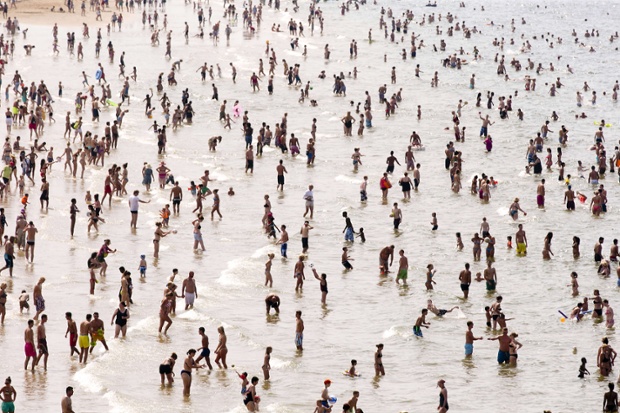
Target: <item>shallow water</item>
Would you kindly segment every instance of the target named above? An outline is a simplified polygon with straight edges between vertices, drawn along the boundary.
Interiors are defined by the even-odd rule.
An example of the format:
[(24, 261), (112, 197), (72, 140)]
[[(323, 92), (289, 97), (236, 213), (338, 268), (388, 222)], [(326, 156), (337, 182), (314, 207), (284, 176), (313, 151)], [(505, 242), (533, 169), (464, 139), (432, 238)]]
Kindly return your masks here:
[[(196, 31), (197, 20), (189, 5), (170, 3), (167, 10), (173, 34), (173, 60), (183, 59), (177, 87), (164, 88), (176, 105), (184, 88), (189, 88), (196, 112), (194, 124), (169, 133), (166, 163), (185, 188), (208, 168), (220, 187), (223, 219), (203, 224), (206, 254), (192, 252), (192, 197), (186, 192), (180, 217), (171, 218), (171, 227), (179, 232), (162, 240), (159, 261), (150, 260), (145, 282), (138, 278), (139, 254), (151, 255), (151, 233), (169, 193), (155, 188), (141, 196), (152, 203), (141, 206), (138, 232), (129, 233), (126, 200), (116, 197), (98, 234), (86, 235), (84, 191), (103, 193), (104, 168), (89, 168), (83, 181), (63, 175), (61, 164), (52, 167), (50, 211), (38, 211), (38, 186), (30, 191), (33, 202), (28, 213), (39, 229), (35, 265), (27, 265), (19, 253), (13, 280), (2, 274), (9, 284), (8, 319), (0, 330), (1, 371), (11, 375), (18, 394), (17, 411), (55, 410), (66, 385), (75, 385), (74, 408), (86, 412), (131, 412), (198, 411), (243, 412), (238, 379), (232, 370), (195, 373), (191, 400), (183, 400), (180, 381), (172, 388), (160, 388), (157, 366), (172, 351), (178, 352), (177, 376), (186, 350), (200, 346), (198, 327), (204, 325), (215, 349), (219, 324), (227, 328), (230, 365), (260, 377), (261, 411), (299, 412), (312, 410), (326, 377), (334, 380), (330, 392), (344, 402), (358, 389), (363, 411), (428, 411), (437, 407), (436, 380), (445, 378), (453, 411), (499, 411), (509, 399), (516, 411), (591, 411), (600, 404), (607, 381), (599, 380), (595, 362), (600, 339), (606, 334), (617, 347), (615, 332), (588, 319), (579, 324), (559, 321), (558, 308), (567, 313), (577, 300), (570, 296), (569, 273), (577, 270), (582, 295), (598, 288), (614, 307), (615, 281), (598, 277), (591, 250), (598, 236), (605, 236), (605, 256), (618, 226), (615, 175), (608, 173), (609, 213), (596, 219), (580, 204), (574, 213), (565, 212), (562, 200), (565, 187), (557, 182), (557, 171), (542, 173), (547, 180), (546, 210), (535, 209), (537, 177), (523, 175), (527, 142), (555, 109), (561, 118), (550, 127), (555, 131), (564, 123), (570, 131), (569, 145), (563, 149), (566, 172), (576, 176), (577, 159), (592, 165), (593, 121), (603, 118), (615, 125), (606, 131), (611, 153), (617, 120), (615, 104), (601, 92), (611, 93), (618, 53), (607, 42), (617, 8), (614, 2), (598, 2), (596, 10), (584, 2), (513, 2), (501, 1), (479, 7), (482, 2), (469, 2), (463, 10), (454, 1), (432, 9), (394, 1), (395, 16), (412, 6), (418, 23), (423, 13), (452, 13), (483, 32), (468, 39), (446, 36), (448, 21), (410, 28), (429, 45), (440, 43), (434, 26), (441, 25), (448, 47), (446, 55), (425, 47), (414, 61), (399, 59), (402, 46), (388, 43), (378, 30), (379, 6), (368, 5), (341, 17), (336, 3), (320, 3), (326, 18), (325, 34), (310, 36), (305, 10), (294, 17), (303, 20), (310, 57), (290, 51), (288, 34), (269, 31), (273, 21), (285, 27), (290, 14), (265, 8), (262, 29), (252, 38), (236, 26), (229, 45), (191, 38), (187, 46), (182, 36), (184, 20)], [(142, 162), (158, 163), (155, 138), (139, 103), (161, 71), (167, 74), (171, 63), (164, 59), (165, 46), (149, 47), (149, 33), (136, 18), (110, 37), (118, 54), (125, 50), (127, 67), (138, 66), (138, 83), (131, 85), (132, 104), (124, 122), (119, 147), (105, 164), (129, 162), (129, 189), (140, 188)], [(517, 331), (523, 347), (517, 369), (496, 366), (497, 343), (477, 341), (473, 360), (463, 360), (465, 320), (474, 320), (476, 336), (492, 337), (484, 328), (484, 308), (495, 298), (474, 282), (468, 301), (462, 301), (457, 274), (468, 261), (474, 274), (484, 269), (485, 263), (473, 263), (469, 241), (485, 215), (497, 240), (498, 289), (511, 331)], [(314, 167), (272, 149), (256, 160), (254, 177), (243, 174), (244, 144), (239, 121), (227, 132), (217, 120), (218, 103), (211, 101), (211, 82), (202, 83), (195, 69), (205, 61), (222, 66), (223, 78), (216, 81), (221, 99), (241, 102), (257, 132), (262, 121), (273, 126), (288, 111), (289, 128), (306, 145), (313, 116), (318, 119), (317, 159)], [(68, 59), (63, 46), (60, 58), (51, 56), (51, 27), (30, 27), (28, 42), (37, 45), (33, 57), (23, 57), (21, 38), (16, 38), (17, 53), (5, 72), (20, 71), (28, 82), (44, 79), (53, 91), (61, 79), (65, 85), (64, 98), (54, 105), (58, 124), (46, 128), (45, 140), (57, 149), (64, 147), (62, 118), (79, 89), (82, 69), (94, 76), (95, 29), (85, 43), (85, 62)], [(85, 314), (98, 310), (106, 323), (116, 307), (120, 264), (134, 272), (134, 298), (127, 340), (110, 341), (110, 351), (104, 354), (99, 346), (86, 368), (67, 357), (64, 311), (72, 311), (79, 325)], [(47, 331), (51, 352), (48, 372), (23, 373), (22, 331), (29, 316), (20, 314), (17, 299), (22, 288), (31, 291), (39, 276), (47, 277), (44, 289), (49, 319)], [(395, 186), (386, 205), (381, 202), (378, 182), (391, 149), (402, 162), (411, 130), (418, 131), (427, 149), (414, 154), (422, 166), (422, 184), (410, 202), (403, 202)], [(288, 86), (278, 65), (274, 96), (251, 92), (248, 79), (264, 54), (267, 39), (275, 47), (278, 58), (301, 64), (301, 78), (312, 83), (311, 97), (320, 103), (315, 109), (297, 102), (299, 90)], [(316, 207), (308, 259), (329, 276), (328, 307), (321, 308), (318, 284), (308, 276), (303, 294), (294, 294), (293, 266), (300, 247), (298, 228), (303, 224), (303, 191), (314, 183)], [(176, 266), (183, 277), (191, 270), (196, 271), (200, 296), (193, 311), (182, 311), (182, 301), (167, 338), (157, 334), (159, 300), (168, 275)], [(443, 148), (453, 137), (447, 128), (459, 98), (469, 102), (460, 118), (468, 133), (466, 142), (455, 145), (464, 153), (463, 190), (458, 196), (450, 191), (448, 175), (443, 168)], [(503, 54), (554, 65), (559, 71), (537, 75), (538, 91), (525, 93), (522, 78), (530, 72), (509, 70), (511, 82), (496, 76), (494, 37), (516, 38)], [(501, 121), (496, 111), (481, 110), (498, 123), (489, 128), (496, 145), (489, 155), (476, 135), (480, 124), (474, 103), (477, 92), (491, 90), (498, 96), (518, 93), (510, 120)], [(372, 93), (375, 126), (362, 137), (343, 138), (340, 119), (349, 108), (349, 100), (362, 101), (365, 89)], [(379, 277), (376, 259), (381, 248), (390, 244), (405, 250), (410, 262), (409, 287), (397, 287), (392, 277)], [(290, 232), (289, 260), (280, 260), (277, 247), (261, 234), (262, 195), (270, 193), (277, 225), (286, 224)], [(108, 237), (119, 253), (109, 256), (108, 278), (100, 280), (95, 297), (88, 297), (87, 257)], [(515, 196), (529, 215), (520, 217), (530, 241), (528, 257), (518, 258), (505, 248), (506, 236), (515, 234), (517, 224), (508, 217), (507, 208)], [(349, 246), (355, 270), (344, 274), (340, 261), (344, 223), (340, 212), (347, 210), (356, 229), (364, 226), (367, 242)], [(414, 339), (411, 327), (429, 297), (442, 309), (460, 305), (463, 316), (431, 317), (424, 339)], [(391, 66), (397, 67), (398, 83), (388, 87), (389, 95), (402, 87), (404, 99), (395, 116), (384, 120), (376, 89), (390, 80)], [(462, 46), (469, 53), (475, 44), (484, 58), (457, 71), (441, 68), (440, 59)], [(467, 190), (471, 176), (485, 172), (499, 181), (489, 204), (483, 204)], [(586, 80), (599, 94), (599, 104), (582, 108), (590, 118), (577, 121), (574, 93)], [(330, 79), (322, 81), (315, 76), (323, 69), (330, 75), (354, 70), (360, 70), (358, 80), (347, 79), (347, 98), (332, 96)], [(532, 38), (533, 53), (521, 54), (519, 37), (545, 34), (548, 30), (565, 41), (551, 50)], [(294, 345), (294, 310), (303, 310), (306, 329), (303, 356), (296, 353)], [(602, 36), (585, 42), (598, 50), (594, 54), (573, 45), (572, 27), (582, 36), (584, 29), (598, 28)], [(75, 197), (82, 211), (73, 240), (68, 237), (68, 198)], [(263, 299), (271, 291), (282, 298), (281, 316), (265, 318)], [(373, 379), (373, 352), (377, 343), (384, 343), (385, 378)], [(265, 346), (273, 346), (271, 381), (266, 385), (259, 374)], [(274, 252), (274, 289), (264, 288), (263, 266), (268, 252)], [(277, 194), (275, 167), (282, 157), (288, 170), (286, 192)], [(392, 202), (400, 202), (404, 219), (399, 233), (394, 233), (389, 215)], [(102, 60), (116, 96), (122, 84), (116, 77), (118, 61), (111, 65), (102, 50)], [(435, 292), (424, 291), (425, 267), (432, 262), (437, 269)], [(543, 237), (554, 231), (553, 260), (541, 261)], [(11, 230), (19, 208), (16, 196), (4, 202)], [(582, 382), (576, 379), (580, 357), (587, 357), (592, 376)], [(370, 178), (368, 203), (360, 204), (358, 188), (364, 174)], [(349, 160), (354, 147), (361, 147), (364, 165), (355, 173)], [(582, 259), (573, 260), (570, 246), (573, 234), (582, 237)], [(340, 376), (354, 357), (363, 376), (355, 379)], [(560, 76), (564, 86), (553, 99), (544, 84)], [(85, 125), (99, 135), (114, 112), (103, 110), (101, 125)], [(359, 41), (358, 59), (349, 61), (348, 46), (351, 36)], [(224, 136), (215, 154), (206, 149), (209, 136)], [(456, 253), (454, 232), (461, 231), (467, 250)], [(573, 178), (574, 189), (591, 195), (587, 183)], [(438, 213), (439, 231), (430, 232), (431, 211)], [(231, 83), (229, 65), (233, 61), (239, 73), (236, 86)], [(440, 88), (430, 89), (430, 75), (439, 70)], [(321, 49), (329, 42), (333, 58), (325, 63)], [(470, 73), (476, 73), (477, 91), (468, 90)], [(413, 64), (421, 64), (422, 80), (414, 78)], [(515, 109), (525, 110), (525, 121), (518, 122)], [(416, 105), (422, 105), (422, 121), (415, 120)], [(370, 26), (375, 40), (370, 46), (365, 40)], [(556, 133), (547, 143), (556, 154)], [(562, 69), (567, 63), (576, 70), (573, 76)], [(235, 187), (236, 197), (225, 196), (229, 186)], [(513, 16), (518, 24), (513, 35), (509, 25)], [(214, 16), (219, 15), (221, 2), (214, 2)], [(67, 29), (60, 27), (61, 46)], [(397, 167), (394, 180), (405, 170)]]

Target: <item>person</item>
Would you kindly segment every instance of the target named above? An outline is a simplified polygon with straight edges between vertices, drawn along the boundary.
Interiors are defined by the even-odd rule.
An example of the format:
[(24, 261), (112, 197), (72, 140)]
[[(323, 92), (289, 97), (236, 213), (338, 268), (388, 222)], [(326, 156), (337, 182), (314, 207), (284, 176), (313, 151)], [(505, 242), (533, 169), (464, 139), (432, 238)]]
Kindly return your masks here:
[(455, 306), (448, 310), (444, 309), (439, 309), (434, 305), (432, 300), (430, 299), (428, 300), (427, 301), (427, 310), (431, 312), (437, 316), (438, 317), (442, 317), (446, 314), (451, 312), (456, 309), (459, 309), (459, 306)]
[(515, 339), (518, 337), (518, 334), (514, 332), (510, 334), (510, 336), (511, 340), (509, 346), (509, 350), (510, 358), (509, 365), (513, 367), (517, 367), (518, 353), (517, 355), (518, 349), (522, 348), (522, 344)]
[(295, 292), (302, 290), (303, 286), (303, 282), (305, 279), (304, 269), (305, 267), (303, 260), (304, 262), (304, 256), (300, 254), (298, 261), (295, 266), (294, 271), (294, 277), (296, 280)]
[(354, 359), (352, 360), (351, 361), (351, 365), (348, 370), (345, 371), (345, 374), (351, 377), (355, 377), (359, 376), (356, 371), (357, 362), (358, 361)]
[(467, 329), (465, 340), (466, 338), (465, 345), (465, 355), (466, 357), (470, 357), (473, 355), (474, 341), (483, 339), (483, 337), (475, 337), (472, 330), (473, 330), (474, 324), (472, 321), (468, 321), (467, 324), (468, 331)]
[(45, 281), (45, 277), (40, 277), (37, 283), (34, 288), (33, 293), (33, 299), (35, 304), (36, 312), (35, 317), (34, 315), (34, 320), (38, 320), (39, 315), (45, 310), (45, 301), (42, 295), (42, 286)]
[(145, 201), (141, 200), (138, 196), (140, 191), (134, 189), (133, 195), (129, 197), (128, 203), (131, 214), (130, 228), (136, 229), (137, 227), (138, 212), (140, 203), (150, 203), (150, 201)]
[(74, 393), (74, 391), (73, 387), (69, 386), (66, 389), (66, 396), (62, 399), (61, 403), (62, 413), (75, 413), (72, 408), (72, 402), (71, 398)]
[(187, 357), (184, 361), (183, 369), (180, 373), (183, 381), (183, 387), (184, 385), (183, 394), (185, 397), (189, 397), (191, 388), (192, 380), (192, 369), (198, 369), (204, 367), (199, 365), (195, 362), (194, 357), (196, 353), (196, 349), (191, 349), (186, 353)]
[(309, 247), (309, 231), (315, 228), (309, 225), (309, 221), (305, 221), (304, 224), (300, 230), (302, 245), (302, 254), (306, 254), (307, 251)]
[(35, 346), (34, 341), (34, 333), (33, 328), (34, 324), (34, 320), (28, 320), (26, 329), (24, 333), (24, 343), (25, 341), (24, 349), (26, 357), (24, 364), (24, 370), (27, 370), (30, 359), (32, 358), (31, 368), (33, 372), (34, 370), (37, 355), (36, 354)]
[(88, 357), (90, 345), (89, 339), (90, 325), (92, 318), (92, 314), (87, 314), (84, 321), (80, 323), (78, 343), (80, 348), (79, 362), (86, 364)]
[(37, 346), (39, 353), (34, 364), (37, 366), (42, 357), (43, 358), (44, 364), (44, 370), (47, 370), (47, 363), (49, 355), (48, 344), (47, 345), (45, 324), (47, 321), (47, 315), (43, 314), (39, 325), (37, 328)]
[(518, 256), (525, 256), (527, 253), (527, 239), (525, 231), (523, 230), (523, 226), (524, 225), (520, 224), (518, 226), (518, 230), (515, 235), (516, 242), (517, 244), (516, 252)]
[[(163, 334), (165, 335), (173, 322), (170, 317), (170, 313), (172, 309), (172, 301), (175, 293), (171, 292), (166, 293), (165, 297), (161, 300), (159, 316), (160, 320), (159, 327), (159, 333), (161, 333), (163, 328)], [(164, 323), (166, 326), (164, 330)]]
[(467, 264), (466, 262), (464, 270), (461, 271), (459, 275), (460, 287), (463, 292), (464, 296), (464, 300), (468, 298), (469, 288), (471, 284), (471, 271), (469, 270), (470, 266), (468, 262)]
[(170, 386), (174, 381), (173, 375), (174, 377), (173, 369), (175, 364), (178, 357), (176, 353), (173, 352), (170, 356), (165, 359), (159, 367), (159, 371), (161, 378), (161, 385), (163, 386), (165, 382), (165, 379), (167, 379)]
[(295, 316), (296, 317), (295, 342), (297, 350), (302, 351), (303, 351), (303, 339), (304, 323), (302, 317), (302, 311), (298, 310), (297, 309)]
[(2, 402), (1, 407), (2, 413), (15, 413), (15, 408), (14, 403), (16, 399), (17, 393), (12, 385), (12, 381), (11, 377), (7, 377), (5, 381), (5, 385), (0, 390), (0, 399)]
[(246, 407), (249, 412), (254, 412), (258, 411), (258, 405), (259, 399), (256, 393), (256, 386), (259, 381), (258, 377), (254, 376), (251, 380), (251, 385), (247, 387), (247, 389), (245, 393), (245, 397), (243, 401)]
[(331, 385), (331, 380), (327, 379), (324, 382), (324, 389), (322, 390), (321, 397), (321, 402), (322, 406), (328, 409), (330, 408), (329, 400), (330, 398), (328, 391), (328, 390)]
[(618, 394), (614, 391), (614, 387), (615, 387), (614, 383), (608, 383), (609, 391), (604, 394), (603, 407), (604, 412), (618, 412)]
[(282, 225), (280, 226), (281, 232), (280, 230), (281, 234), (279, 241), (275, 244), (280, 245), (280, 249), (281, 255), (283, 258), (287, 258), (287, 251), (288, 243), (287, 245), (289, 238), (288, 233), (286, 230), (286, 225)]
[(396, 280), (397, 285), (401, 279), (403, 280), (403, 284), (406, 285), (407, 283), (408, 263), (408, 259), (404, 254), (404, 250), (401, 249), (399, 252), (400, 257), (399, 262), (399, 267), (398, 274)]
[(271, 274), (272, 262), (275, 256), (275, 254), (271, 253), (269, 253), (267, 262), (265, 264), (265, 286), (269, 285), (271, 289), (273, 284), (273, 279)]
[[(380, 251), (379, 258), (380, 271), (383, 276), (389, 272), (389, 268), (393, 263), (395, 245), (391, 245), (385, 247)], [(389, 264), (387, 263), (389, 258)]]
[(448, 398), (448, 394), (447, 390), (445, 386), (445, 380), (442, 379), (438, 381), (437, 385), (441, 390), (440, 389), (439, 400), (439, 405), (437, 409), (439, 413), (446, 413), (449, 409)]
[(581, 364), (579, 368), (579, 373), (578, 377), (580, 378), (584, 378), (585, 376), (585, 374), (590, 375), (590, 373), (586, 367), (587, 359), (584, 357), (582, 357), (581, 360)]
[(196, 284), (194, 277), (194, 272), (190, 271), (187, 278), (183, 280), (182, 286), (181, 295), (185, 300), (185, 310), (188, 310), (193, 307), (195, 298), (198, 297)]
[(89, 325), (89, 332), (91, 337), (90, 350), (91, 355), (97, 343), (97, 342), (101, 342), (107, 352), (109, 349), (107, 343), (105, 339), (105, 324), (99, 317), (99, 312), (94, 312), (92, 316), (92, 320)]
[(415, 336), (419, 337), (423, 337), (422, 330), (421, 332), (421, 327), (429, 328), (427, 327), (429, 327), (431, 323), (430, 322), (426, 322), (425, 318), (429, 310), (425, 308), (421, 310), (421, 315), (417, 318), (416, 322), (413, 327), (413, 332)]
[(393, 217), (393, 222), (394, 230), (398, 230), (400, 224), (402, 220), (402, 210), (398, 207), (398, 203), (393, 203), (393, 208), (391, 213), (391, 217)]
[(25, 255), (28, 261), (28, 256), (30, 251), (30, 257), (29, 261), (32, 263), (34, 258), (35, 240), (36, 233), (38, 233), (38, 229), (34, 225), (33, 221), (30, 221), (24, 230), (26, 234), (26, 246)]
[(115, 334), (114, 338), (118, 338), (120, 332), (122, 332), (123, 339), (126, 335), (127, 327), (127, 321), (130, 317), (129, 311), (124, 301), (120, 301), (118, 308), (114, 312), (112, 316), (111, 325), (115, 325)]
[(323, 273), (322, 273), (320, 277), (319, 275), (315, 268), (313, 264), (309, 265), (312, 269), (314, 277), (320, 282), (321, 299), (321, 303), (326, 306), (326, 299), (328, 292), (328, 287), (326, 277), (327, 279), (327, 274)]
[(267, 315), (270, 315), (270, 311), (272, 307), (275, 311), (277, 315), (278, 313), (279, 315), (280, 297), (274, 294), (270, 294), (265, 298), (266, 310)]
[(197, 360), (196, 358), (196, 363), (200, 363), (200, 361), (204, 358), (209, 369), (212, 370), (212, 366), (210, 360), (210, 356), (209, 341), (208, 337), (205, 332), (206, 331), (204, 327), (199, 327), (199, 334), (201, 337), (201, 347), (197, 350), (201, 352)]
[[(218, 366), (220, 368), (224, 367), (224, 369), (227, 369), (226, 359), (228, 350), (227, 347), (227, 339), (224, 328), (223, 326), (219, 326), (217, 330), (219, 334), (219, 339), (217, 348), (214, 352), (217, 356), (214, 361)], [(221, 365), (220, 363), (221, 360)]]
[(508, 364), (510, 361), (510, 343), (512, 342), (512, 338), (508, 335), (508, 331), (507, 327), (502, 329), (502, 334), (498, 336), (486, 339), (494, 341), (497, 340), (499, 343), (499, 348), (497, 358), (498, 364)]
[(375, 376), (384, 376), (385, 374), (384, 365), (383, 367), (382, 359), (383, 355), (382, 352), (384, 348), (384, 344), (377, 344), (376, 347), (377, 349), (374, 355), (374, 360)]
[(524, 216), (527, 216), (527, 213), (523, 210), (521, 208), (519, 204), (519, 198), (515, 198), (509, 209), (509, 213), (512, 218), (516, 221), (518, 218), (518, 213), (519, 211), (523, 212)]
[(616, 357), (617, 355), (614, 349), (609, 345), (609, 341), (607, 337), (603, 337), (601, 341), (603, 344), (599, 347), (597, 355), (597, 367), (599, 367), (602, 376), (608, 376), (610, 373)]
[(271, 346), (267, 346), (265, 352), (262, 368), (264, 376), (264, 380), (269, 380), (270, 378), (270, 371), (271, 367), (270, 364), (270, 360), (271, 354), (273, 350)]
[(305, 218), (309, 212), (310, 214), (310, 219), (313, 219), (314, 203), (314, 198), (313, 191), (314, 187), (313, 185), (309, 185), (308, 190), (305, 192), (303, 197), (305, 201), (305, 208), (306, 206), (305, 212), (303, 216)]
[(76, 347), (78, 335), (77, 327), (76, 323), (72, 318), (72, 312), (66, 312), (65, 317), (67, 321), (67, 329), (65, 335), (65, 339), (70, 334), (70, 357), (75, 353), (79, 355), (80, 351)]

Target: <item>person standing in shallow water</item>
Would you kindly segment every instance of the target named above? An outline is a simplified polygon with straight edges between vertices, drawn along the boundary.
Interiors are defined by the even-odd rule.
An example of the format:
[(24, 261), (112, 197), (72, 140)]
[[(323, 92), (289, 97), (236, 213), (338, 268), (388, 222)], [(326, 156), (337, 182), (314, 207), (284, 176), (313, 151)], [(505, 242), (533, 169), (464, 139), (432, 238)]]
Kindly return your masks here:
[(446, 413), (449, 409), (448, 398), (448, 394), (447, 390), (445, 386), (445, 380), (442, 379), (438, 381), (437, 385), (441, 390), (440, 389), (439, 400), (439, 405), (437, 409), (439, 413)]

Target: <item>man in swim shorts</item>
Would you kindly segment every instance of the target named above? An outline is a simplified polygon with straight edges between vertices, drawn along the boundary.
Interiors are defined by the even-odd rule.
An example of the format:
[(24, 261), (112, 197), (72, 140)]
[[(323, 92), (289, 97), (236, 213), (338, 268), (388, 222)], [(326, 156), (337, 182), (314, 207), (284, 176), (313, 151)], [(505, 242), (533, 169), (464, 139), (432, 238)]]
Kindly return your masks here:
[(90, 343), (89, 339), (90, 323), (92, 319), (92, 315), (87, 313), (85, 321), (81, 322), (80, 327), (80, 333), (78, 341), (79, 346), (80, 350), (79, 363), (86, 363), (88, 358)]
[(487, 339), (492, 341), (497, 340), (499, 341), (499, 349), (498, 353), (497, 360), (499, 364), (508, 364), (510, 356), (509, 350), (509, 346), (512, 340), (508, 335), (508, 329), (503, 327), (502, 331), (502, 335)]
[(467, 356), (471, 356), (473, 353), (473, 344), (475, 340), (481, 340), (484, 338), (482, 337), (474, 337), (472, 330), (474, 325), (473, 321), (468, 321), (467, 324), (468, 329), (466, 333), (465, 354)]
[(525, 231), (523, 230), (523, 226), (524, 225), (520, 224), (518, 226), (518, 230), (515, 235), (516, 243), (517, 243), (517, 247), (516, 249), (517, 255), (526, 255), (527, 253), (527, 239)]
[(193, 308), (194, 301), (197, 296), (197, 290), (193, 271), (190, 271), (187, 278), (183, 281), (182, 286), (182, 294), (185, 298), (185, 302), (186, 304), (185, 309)]

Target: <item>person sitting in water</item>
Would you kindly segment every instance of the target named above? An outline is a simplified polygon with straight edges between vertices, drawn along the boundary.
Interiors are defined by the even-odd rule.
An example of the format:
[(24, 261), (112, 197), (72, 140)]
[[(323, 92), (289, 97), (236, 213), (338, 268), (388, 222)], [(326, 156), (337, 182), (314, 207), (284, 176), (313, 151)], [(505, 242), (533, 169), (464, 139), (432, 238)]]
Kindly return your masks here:
[(441, 317), (447, 313), (451, 313), (454, 309), (458, 309), (460, 307), (456, 306), (452, 307), (450, 310), (440, 309), (438, 309), (433, 303), (431, 299), (427, 300), (427, 309), (434, 314), (439, 317)]

